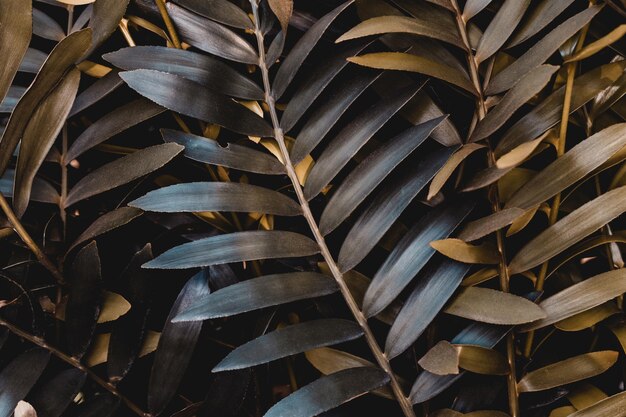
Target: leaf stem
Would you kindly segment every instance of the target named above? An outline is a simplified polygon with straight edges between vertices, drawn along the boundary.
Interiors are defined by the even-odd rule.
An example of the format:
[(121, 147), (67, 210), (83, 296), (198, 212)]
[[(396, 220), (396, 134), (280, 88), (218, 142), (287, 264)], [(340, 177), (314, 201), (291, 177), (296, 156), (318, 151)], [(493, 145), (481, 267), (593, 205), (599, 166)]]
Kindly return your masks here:
[(255, 22), (255, 32), (259, 53), (259, 66), (261, 70), (265, 92), (265, 100), (268, 106), (275, 134), (275, 138), (278, 144), (285, 167), (302, 209), (303, 215), (306, 220), (323, 257), (339, 287), (342, 295), (352, 314), (362, 330), (368, 345), (379, 366), (387, 373), (393, 393), (406, 417), (416, 417), (411, 403), (404, 393), (390, 365), (389, 359), (384, 354), (357, 303), (353, 297), (321, 233), (305, 197), (287, 148), (283, 132), (280, 126), (276, 110), (275, 101), (270, 84), (268, 67), (265, 60), (264, 37), (259, 25), (259, 17), (257, 0), (250, 0)]
[(118, 391), (115, 386), (99, 377), (96, 373), (89, 368), (83, 365), (79, 360), (68, 355), (55, 347), (50, 345), (42, 339), (29, 333), (22, 329), (0, 318), (0, 325), (6, 328), (14, 334), (48, 351), (61, 360), (73, 367), (82, 371), (86, 374), (96, 383), (109, 392), (117, 397), (132, 411), (140, 417), (153, 417), (150, 413), (145, 412), (138, 406)]
[[(478, 66), (470, 44), (466, 23), (456, 0), (451, 0), (456, 16), (456, 20), (459, 33), (466, 48), (468, 65), (471, 80), (478, 95), (476, 107), (477, 122), (480, 122), (487, 114), (487, 108), (483, 91), (478, 71)], [(506, 349), (509, 372), (507, 376), (507, 385), (509, 409), (509, 414), (513, 417), (519, 417), (520, 413), (519, 406), (519, 394), (517, 389), (516, 368), (515, 335), (513, 330), (506, 335)], [(497, 248), (499, 256), (499, 278), (501, 291), (510, 292), (510, 278), (508, 268), (504, 238), (502, 230), (498, 229), (496, 232)], [(500, 211), (500, 205), (497, 184), (494, 184), (491, 188), (490, 192), (492, 199), (492, 209), (494, 213)], [(488, 139), (487, 141), (488, 149), (488, 164), (492, 167), (495, 163), (495, 156)], [(491, 69), (493, 65), (493, 59), (489, 65)], [(472, 133), (470, 128), (468, 138)]]
[(64, 285), (64, 279), (61, 273), (51, 260), (50, 260), (31, 237), (13, 211), (8, 202), (2, 193), (0, 193), (0, 207), (6, 216), (10, 224), (21, 239), (27, 246), (35, 256), (40, 263), (51, 273), (59, 285)]
[(166, 26), (168, 32), (172, 40), (173, 45), (178, 49), (181, 49), (182, 47), (180, 40), (176, 31), (173, 23), (166, 9), (165, 0), (154, 0), (158, 8), (162, 18)]

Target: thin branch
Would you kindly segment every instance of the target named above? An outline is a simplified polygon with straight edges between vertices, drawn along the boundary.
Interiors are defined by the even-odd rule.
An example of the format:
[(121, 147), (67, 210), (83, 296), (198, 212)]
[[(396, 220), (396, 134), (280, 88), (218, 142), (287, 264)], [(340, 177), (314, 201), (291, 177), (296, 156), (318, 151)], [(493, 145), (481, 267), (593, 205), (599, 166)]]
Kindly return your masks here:
[(321, 253), (339, 287), (344, 299), (356, 321), (360, 325), (370, 349), (378, 364), (387, 374), (390, 380), (390, 386), (403, 412), (406, 417), (416, 417), (411, 403), (404, 393), (391, 367), (388, 359), (378, 344), (375, 337), (357, 303), (350, 292), (343, 276), (329, 250), (311, 211), (307, 200), (304, 196), (303, 192), (286, 146), (284, 135), (279, 123), (273, 94), (270, 83), (268, 69), (265, 58), (264, 39), (263, 34), (259, 27), (259, 17), (257, 0), (250, 0), (255, 22), (255, 32), (259, 53), (259, 66), (261, 70), (265, 92), (265, 101), (268, 106), (275, 134), (275, 138), (279, 146), (282, 158), (289, 178), (302, 208), (303, 214), (318, 245)]
[(59, 285), (64, 285), (64, 279), (61, 273), (55, 265), (45, 254), (39, 247), (23, 226), (13, 211), (8, 202), (2, 193), (0, 193), (0, 207), (6, 216), (10, 224), (21, 239), (31, 251), (37, 259), (53, 276)]
[[(486, 104), (483, 89), (480, 80), (477, 63), (470, 44), (466, 23), (456, 0), (450, 0), (455, 11), (458, 30), (466, 49), (468, 65), (471, 80), (478, 95), (476, 106), (476, 110), (477, 122), (474, 127), (486, 116), (488, 110)], [(511, 417), (519, 417), (520, 413), (519, 406), (519, 394), (517, 389), (516, 368), (515, 335), (513, 330), (506, 335), (506, 349), (509, 372), (507, 376), (507, 383), (509, 410)], [(496, 232), (497, 248), (499, 256), (499, 278), (501, 291), (510, 292), (510, 279), (506, 254), (505, 239), (501, 230), (499, 228)], [(489, 191), (492, 198), (492, 209), (495, 214), (501, 210), (497, 186), (494, 184)], [(495, 165), (495, 156), (488, 138), (486, 142), (488, 146), (488, 162), (489, 166)], [(493, 66), (493, 59), (489, 65), (491, 70)], [(468, 137), (472, 132), (471, 128)]]
[(173, 45), (178, 49), (181, 49), (182, 47), (180, 40), (176, 31), (173, 23), (166, 9), (165, 0), (154, 0), (158, 8), (164, 22), (166, 26), (168, 32), (172, 40)]
[(79, 360), (68, 355), (55, 347), (50, 345), (44, 340), (31, 334), (24, 330), (0, 318), (0, 326), (6, 327), (10, 332), (50, 352), (50, 353), (73, 367), (82, 371), (86, 374), (96, 383), (109, 392), (117, 397), (132, 411), (140, 417), (153, 417), (150, 413), (145, 412), (138, 406), (117, 390), (115, 386), (99, 377), (96, 373), (89, 368), (83, 365)]

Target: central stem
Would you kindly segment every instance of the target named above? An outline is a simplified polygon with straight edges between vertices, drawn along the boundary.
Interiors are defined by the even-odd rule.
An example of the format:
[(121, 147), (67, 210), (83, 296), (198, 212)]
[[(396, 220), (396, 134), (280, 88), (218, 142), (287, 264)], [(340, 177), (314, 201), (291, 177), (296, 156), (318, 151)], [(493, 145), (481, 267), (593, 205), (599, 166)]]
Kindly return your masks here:
[(323, 257), (339, 287), (343, 297), (352, 314), (364, 333), (365, 338), (377, 363), (387, 374), (390, 380), (390, 386), (403, 412), (406, 417), (415, 417), (413, 406), (404, 393), (390, 365), (389, 360), (380, 347), (364, 316), (352, 295), (321, 233), (304, 194), (286, 146), (284, 134), (280, 126), (276, 110), (275, 101), (271, 87), (268, 69), (265, 57), (264, 40), (263, 34), (259, 27), (258, 5), (256, 0), (250, 0), (255, 22), (255, 32), (259, 53), (259, 65), (262, 75), (265, 93), (265, 100), (268, 107), (274, 130), (275, 138), (278, 144), (285, 167), (302, 209), (303, 215), (306, 220)]

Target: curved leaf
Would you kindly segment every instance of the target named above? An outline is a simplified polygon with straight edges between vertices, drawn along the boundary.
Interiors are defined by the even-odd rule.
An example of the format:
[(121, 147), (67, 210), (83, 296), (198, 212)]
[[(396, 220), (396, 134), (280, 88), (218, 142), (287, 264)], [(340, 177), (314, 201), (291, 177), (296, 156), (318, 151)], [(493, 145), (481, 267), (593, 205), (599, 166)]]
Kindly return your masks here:
[[(3, 64), (0, 68), (0, 102), (3, 100), (11, 84), (23, 58), (27, 52), (32, 30), (32, 2), (25, 3), (21, 0), (5, 0), (0, 5), (0, 26), (1, 30), (0, 43), (0, 57), (2, 57)], [(5, 169), (0, 169), (1, 175)]]
[[(38, 177), (35, 177), (32, 185), (30, 199), (33, 201), (41, 202), (45, 203), (58, 204), (60, 196), (57, 190), (48, 182)], [(6, 197), (12, 197), (13, 193), (13, 183), (15, 171), (9, 168), (1, 178), (0, 176), (0, 192)]]
[(272, 258), (287, 258), (313, 255), (319, 252), (319, 248), (316, 242), (307, 237), (297, 233), (282, 231), (246, 231), (210, 237), (190, 242), (171, 249), (144, 265), (145, 268), (175, 269), (181, 269), (220, 264)]
[(321, 378), (293, 393), (275, 405), (263, 417), (277, 417), (281, 416), (300, 417), (313, 417), (385, 385), (388, 381), (388, 377), (385, 372), (377, 368), (363, 367), (357, 367), (338, 372)]
[(446, 117), (441, 117), (410, 128), (393, 138), (373, 152), (354, 169), (334, 192), (321, 217), (319, 227), (322, 235), (328, 234), (343, 222), (357, 207), (383, 180), (395, 167), (412, 153), (419, 145), (425, 141), (432, 132)]
[(545, 230), (527, 244), (518, 252), (509, 265), (510, 274), (522, 272), (541, 264), (597, 230), (624, 212), (626, 205), (626, 186), (607, 192), (580, 207)]
[(45, 13), (35, 8), (32, 11), (32, 16), (33, 34), (42, 37), (42, 38), (58, 42), (65, 37), (65, 32), (56, 21)]
[(457, 261), (472, 264), (498, 264), (500, 259), (499, 255), (495, 247), (489, 242), (484, 242), (477, 246), (467, 243), (460, 239), (456, 238), (449, 238), (430, 242), (430, 246), (447, 257)]
[(18, 71), (23, 72), (37, 74), (49, 55), (36, 49), (32, 48), (28, 48), (25, 53), (19, 66)]
[(67, 164), (89, 150), (112, 137), (128, 129), (165, 111), (163, 107), (159, 106), (152, 101), (140, 98), (117, 108), (101, 118), (88, 127), (72, 144), (66, 154), (63, 162)]
[(592, 417), (615, 416), (615, 417), (622, 416), (624, 413), (626, 401), (626, 392), (621, 392), (598, 402), (590, 406), (572, 413), (567, 417)]
[(185, 321), (196, 321), (229, 316), (276, 305), (283, 304), (298, 300), (328, 295), (338, 290), (336, 283), (329, 277), (322, 274), (310, 272), (294, 272), (296, 273), (277, 274), (264, 276), (245, 281), (223, 288), (208, 296), (198, 300), (174, 318), (174, 322)]
[(180, 7), (170, 2), (167, 5), (167, 10), (173, 21), (181, 37), (186, 42), (204, 51), (229, 60), (249, 64), (258, 64), (259, 58), (254, 48), (244, 39), (234, 32), (218, 23), (201, 17)]
[(529, 71), (545, 62), (558, 48), (585, 26), (601, 9), (601, 6), (592, 6), (572, 17), (560, 25), (529, 49), (509, 66), (494, 76), (486, 88), (486, 94), (491, 95), (502, 92), (510, 88)]
[(70, 191), (65, 202), (64, 206), (68, 207), (82, 200), (117, 187), (127, 183), (150, 173), (160, 168), (171, 160), (183, 150), (183, 147), (177, 144), (168, 143), (145, 148), (109, 163), (95, 170), (80, 180)]
[(572, 4), (574, 0), (562, 0), (558, 1), (548, 0), (543, 0), (535, 8), (530, 11), (522, 23), (520, 28), (513, 34), (507, 45), (508, 48), (518, 45), (536, 34), (545, 27), (551, 23), (567, 8)]
[(358, 338), (364, 334), (358, 323), (341, 319), (321, 319), (293, 325), (261, 336), (235, 349), (213, 368), (212, 372), (220, 372), (245, 368), (261, 364), (314, 349), (344, 342)]
[(242, 29), (253, 29), (253, 23), (245, 12), (234, 4), (226, 0), (176, 0), (176, 3), (198, 14), (218, 22), (234, 27)]
[(479, 13), (490, 4), (492, 0), (468, 0), (465, 5), (463, 11), (462, 16), (466, 22), (472, 18)]
[(259, 116), (227, 97), (220, 95), (205, 87), (193, 81), (175, 75), (152, 70), (141, 70), (128, 71), (120, 73), (120, 77), (135, 91), (160, 105), (176, 112), (208, 122), (220, 125), (238, 133), (255, 136), (271, 137), (274, 133), (272, 128)]
[(192, 212), (215, 211), (242, 212), (255, 212), (288, 216), (293, 216), (301, 214), (301, 207), (294, 200), (281, 193), (262, 187), (240, 183), (210, 182), (191, 183), (177, 184), (152, 191), (128, 204), (146, 211), (165, 212)]
[(114, 70), (108, 73), (103, 77), (97, 80), (78, 95), (75, 100), (69, 115), (71, 117), (94, 104), (111, 93), (119, 87), (124, 84), (123, 80), (119, 77), (119, 72)]
[(111, 211), (99, 217), (77, 237), (67, 251), (68, 253), (81, 244), (85, 242), (124, 225), (128, 223), (142, 214), (142, 211), (133, 207), (121, 207), (121, 208)]
[(248, 147), (230, 143), (225, 146), (221, 146), (217, 141), (187, 133), (167, 129), (163, 129), (161, 132), (165, 141), (179, 143), (185, 147), (183, 154), (189, 158), (201, 162), (251, 172), (272, 175), (281, 175), (286, 173), (285, 167), (275, 157), (252, 149)]
[(397, 219), (408, 205), (432, 178), (452, 153), (452, 149), (447, 148), (426, 155), (410, 172), (388, 187), (381, 191), (367, 207), (355, 223), (345, 239), (339, 254), (338, 265), (342, 272), (352, 269), (369, 253)]
[(524, 209), (514, 208), (510, 208), (501, 210), (482, 218), (468, 223), (461, 231), (458, 235), (458, 238), (467, 242), (476, 240), (489, 234), (501, 229), (514, 222), (514, 221), (525, 213)]
[(94, 4), (89, 22), (89, 26), (93, 32), (92, 43), (89, 52), (85, 53), (85, 57), (92, 54), (117, 28), (125, 13), (130, 0), (96, 0)]
[(236, 71), (228, 65), (210, 56), (179, 49), (157, 46), (136, 46), (122, 49), (103, 55), (104, 59), (116, 66), (125, 70), (149, 69), (174, 74), (198, 83), (225, 95), (252, 100), (259, 100), (264, 99), (264, 92), (253, 81)]
[(363, 303), (363, 311), (366, 317), (371, 317), (379, 313), (394, 300), (436, 252), (429, 244), (431, 241), (447, 237), (471, 211), (474, 205), (470, 202), (465, 202), (460, 204), (451, 204), (431, 211), (416, 223), (395, 246), (393, 250), (376, 273), (365, 295)]

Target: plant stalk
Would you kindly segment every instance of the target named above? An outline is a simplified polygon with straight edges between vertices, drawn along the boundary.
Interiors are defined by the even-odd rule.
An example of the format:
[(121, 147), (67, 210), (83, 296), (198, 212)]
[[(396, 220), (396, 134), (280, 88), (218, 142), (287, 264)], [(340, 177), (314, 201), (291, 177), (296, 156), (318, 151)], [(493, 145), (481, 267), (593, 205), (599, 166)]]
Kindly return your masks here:
[(306, 220), (323, 257), (339, 287), (343, 297), (352, 314), (364, 333), (365, 338), (378, 365), (387, 373), (393, 393), (406, 417), (416, 417), (411, 403), (404, 393), (391, 367), (388, 359), (378, 344), (375, 337), (357, 303), (353, 297), (321, 233), (309, 206), (307, 199), (305, 198), (287, 148), (283, 132), (280, 126), (270, 82), (268, 68), (265, 60), (264, 37), (259, 27), (259, 17), (257, 0), (250, 0), (255, 22), (255, 32), (259, 53), (259, 65), (262, 75), (265, 92), (265, 100), (268, 106), (275, 134), (275, 138), (279, 146), (280, 150), (288, 176), (291, 181)]
[(150, 413), (145, 412), (138, 406), (118, 391), (115, 386), (99, 377), (94, 371), (82, 364), (79, 360), (68, 355), (41, 339), (0, 318), (0, 325), (6, 328), (14, 334), (50, 352), (50, 353), (71, 366), (80, 370), (86, 374), (96, 383), (109, 392), (117, 397), (132, 411), (140, 417), (153, 417)]
[[(482, 86), (480, 80), (477, 63), (470, 44), (466, 24), (456, 0), (450, 0), (456, 13), (456, 21), (459, 33), (467, 51), (467, 58), (469, 71), (471, 80), (478, 95), (476, 107), (477, 122), (480, 122), (486, 115), (488, 110), (486, 105)], [(513, 330), (506, 335), (506, 349), (509, 372), (507, 376), (507, 386), (509, 409), (509, 413), (511, 417), (519, 417), (520, 413), (519, 404), (519, 395), (517, 387), (516, 368), (515, 335)], [(502, 230), (496, 230), (497, 249), (499, 256), (499, 279), (501, 291), (510, 292), (510, 282), (504, 237)], [(497, 185), (493, 185), (490, 190), (490, 194), (492, 198), (492, 209), (494, 213), (500, 211), (500, 203), (498, 193)], [(495, 156), (490, 144), (489, 140), (487, 140), (488, 150), (488, 163), (490, 167), (496, 164)], [(472, 133), (470, 128), (468, 138)], [(494, 61), (492, 60), (490, 66), (491, 67)]]
[(176, 49), (181, 49), (182, 47), (180, 40), (176, 31), (173, 23), (166, 9), (165, 0), (154, 0), (157, 6), (171, 38), (173, 44)]

